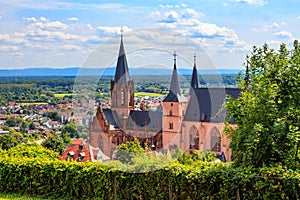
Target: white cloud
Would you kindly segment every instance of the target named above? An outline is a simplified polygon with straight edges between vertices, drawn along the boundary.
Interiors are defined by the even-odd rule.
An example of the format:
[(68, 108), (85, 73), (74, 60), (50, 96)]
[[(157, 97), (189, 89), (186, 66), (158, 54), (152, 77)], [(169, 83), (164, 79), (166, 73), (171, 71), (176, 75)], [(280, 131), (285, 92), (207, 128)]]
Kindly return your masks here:
[(266, 5), (268, 1), (266, 0), (235, 0), (235, 2), (242, 3), (250, 4), (251, 5), (255, 5), (262, 6)]
[(188, 6), (187, 5), (183, 3), (181, 3), (180, 6), (184, 8)]
[[(97, 29), (100, 33), (101, 35), (106, 36), (113, 36), (117, 35), (121, 33), (121, 27), (110, 27), (104, 26), (101, 26), (97, 27)], [(131, 29), (126, 26), (122, 27), (122, 28), (124, 32), (129, 31), (131, 31)]]
[(39, 20), (43, 22), (47, 21), (48, 20), (44, 17), (40, 17), (40, 19)]
[(205, 15), (202, 13), (200, 13), (194, 10), (195, 9), (190, 9), (189, 8), (185, 9), (185, 10), (182, 16), (182, 17), (188, 19), (193, 18), (197, 18), (202, 17)]
[(158, 7), (163, 9), (168, 8), (166, 9), (179, 8), (184, 8), (188, 7), (186, 4), (182, 3), (181, 4), (177, 4), (173, 5), (168, 4), (162, 5), (161, 3)]
[(275, 36), (279, 38), (292, 38), (292, 34), (290, 32), (286, 31), (282, 31), (274, 33), (274, 37)]
[(34, 17), (23, 17), (23, 20), (33, 22), (37, 22), (38, 20)]
[(178, 11), (173, 10), (169, 11), (152, 13), (152, 14), (158, 22), (157, 25), (160, 27), (169, 29), (178, 33), (183, 36), (193, 38), (197, 40), (202, 39), (201, 46), (209, 47), (215, 51), (222, 52), (221, 48), (222, 49), (227, 51), (238, 52), (244, 52), (250, 50), (251, 46), (245, 42), (240, 40), (234, 30), (223, 26), (219, 26), (216, 24), (204, 22), (199, 19), (204, 15), (198, 12), (193, 9), (187, 8)]
[(71, 17), (67, 19), (70, 21), (78, 21), (79, 19), (75, 17)]
[(271, 26), (270, 24), (270, 28), (278, 28), (280, 25), (278, 23), (274, 22)]
[(165, 12), (162, 19), (161, 18), (160, 22), (170, 23), (173, 23), (177, 21), (179, 17), (178, 13), (172, 10), (172, 11)]
[(3, 51), (7, 52), (16, 51), (20, 50), (20, 48), (16, 46), (0, 46), (0, 50)]

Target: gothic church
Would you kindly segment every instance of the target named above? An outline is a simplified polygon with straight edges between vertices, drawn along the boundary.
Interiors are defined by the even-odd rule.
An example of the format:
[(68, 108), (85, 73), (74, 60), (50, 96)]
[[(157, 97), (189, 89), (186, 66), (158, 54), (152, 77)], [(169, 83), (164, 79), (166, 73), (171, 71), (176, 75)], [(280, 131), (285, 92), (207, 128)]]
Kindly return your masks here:
[(231, 95), (234, 99), (239, 95), (240, 91), (235, 88), (199, 88), (195, 56), (189, 94), (187, 99), (181, 92), (176, 63), (176, 55), (174, 52), (174, 63), (169, 92), (162, 102), (162, 111), (134, 110), (134, 82), (129, 73), (123, 40), (122, 34), (114, 79), (110, 83), (111, 99), (111, 108), (102, 108), (101, 103), (99, 104), (95, 116), (89, 125), (89, 144), (91, 151), (94, 160), (104, 161), (111, 158), (117, 146), (128, 141), (132, 141), (134, 137), (138, 138), (142, 146), (146, 144), (154, 150), (162, 152), (172, 151), (178, 147), (185, 151), (203, 150), (207, 149), (213, 151), (218, 155), (230, 160), (231, 152), (228, 139), (223, 134), (225, 112), (221, 108), (227, 95)]

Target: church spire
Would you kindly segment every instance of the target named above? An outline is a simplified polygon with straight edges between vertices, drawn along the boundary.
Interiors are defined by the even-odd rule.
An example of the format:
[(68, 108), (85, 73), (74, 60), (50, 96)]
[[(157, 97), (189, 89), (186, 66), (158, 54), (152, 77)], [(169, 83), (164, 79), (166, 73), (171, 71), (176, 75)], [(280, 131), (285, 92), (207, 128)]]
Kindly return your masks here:
[(177, 71), (176, 62), (176, 57), (177, 55), (175, 51), (173, 55), (174, 57), (174, 66), (173, 70), (172, 77), (170, 85), (170, 89), (168, 94), (166, 98), (162, 101), (167, 102), (178, 102), (185, 101), (185, 97), (181, 94), (179, 80)]
[(247, 58), (246, 69), (246, 71), (244, 80), (245, 82), (245, 86), (248, 87), (249, 85), (249, 68), (248, 63), (249, 65), (248, 60)]
[(115, 74), (114, 80), (117, 82), (123, 81), (127, 82), (131, 79), (129, 73), (127, 61), (124, 47), (123, 40), (123, 33), (124, 31), (122, 27), (121, 28), (121, 38), (119, 52), (117, 64)]
[(198, 77), (196, 65), (196, 53), (194, 53), (194, 63), (192, 75), (191, 80), (191, 88), (195, 89), (199, 87), (198, 82)]

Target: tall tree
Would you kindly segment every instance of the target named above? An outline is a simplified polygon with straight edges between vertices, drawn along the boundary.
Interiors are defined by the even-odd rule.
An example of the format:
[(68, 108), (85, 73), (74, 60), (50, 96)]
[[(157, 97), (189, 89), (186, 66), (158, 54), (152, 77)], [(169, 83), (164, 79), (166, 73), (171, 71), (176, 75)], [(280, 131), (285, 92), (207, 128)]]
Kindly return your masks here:
[(233, 152), (233, 160), (236, 165), (250, 165), (255, 167), (268, 166), (276, 164), (281, 164), (293, 168), (297, 165), (299, 166), (300, 124), (300, 48), (297, 40), (295, 41), (293, 49), (288, 50), (285, 44), (281, 45), (279, 51), (277, 52), (265, 45), (261, 48), (254, 47), (251, 55), (247, 57), (248, 78), (239, 80), (239, 86), (242, 92), (238, 98), (234, 100), (229, 98), (226, 107), (228, 111), (228, 119), (237, 123), (237, 128), (233, 129), (228, 127), (227, 132), (232, 140), (230, 145)]
[(52, 135), (48, 137), (47, 138), (42, 144), (42, 146), (59, 153), (60, 154), (62, 154), (67, 145), (64, 140), (64, 139), (59, 136), (55, 135)]

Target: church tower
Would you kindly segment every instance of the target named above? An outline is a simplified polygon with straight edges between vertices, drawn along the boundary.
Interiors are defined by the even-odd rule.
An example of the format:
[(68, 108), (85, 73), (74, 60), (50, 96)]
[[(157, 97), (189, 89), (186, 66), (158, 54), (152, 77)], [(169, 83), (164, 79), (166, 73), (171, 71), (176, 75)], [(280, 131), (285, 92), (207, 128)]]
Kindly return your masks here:
[(190, 89), (197, 89), (199, 87), (198, 82), (198, 77), (196, 65), (196, 53), (194, 53), (194, 63), (193, 70), (192, 74), (191, 81)]
[(163, 104), (163, 130), (162, 134), (163, 138), (163, 147), (166, 148), (172, 149), (173, 148), (180, 147), (181, 142), (181, 127), (183, 118), (185, 113), (187, 103), (187, 99), (183, 96), (180, 90), (180, 85), (177, 71), (176, 62), (176, 51), (173, 56), (174, 56), (174, 65), (171, 82), (169, 92), (168, 94), (163, 101), (162, 106)]
[(120, 119), (123, 118), (127, 118), (129, 114), (130, 110), (134, 110), (134, 82), (129, 73), (128, 67), (123, 40), (123, 31), (121, 28), (121, 38), (118, 58), (116, 68), (114, 79), (115, 80), (111, 80), (111, 110), (116, 111)]

